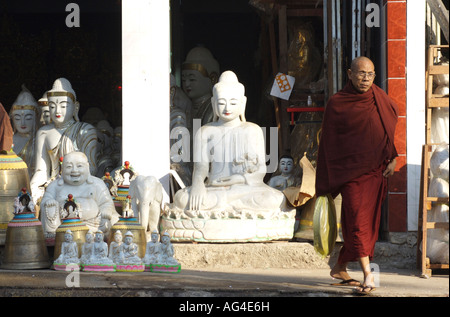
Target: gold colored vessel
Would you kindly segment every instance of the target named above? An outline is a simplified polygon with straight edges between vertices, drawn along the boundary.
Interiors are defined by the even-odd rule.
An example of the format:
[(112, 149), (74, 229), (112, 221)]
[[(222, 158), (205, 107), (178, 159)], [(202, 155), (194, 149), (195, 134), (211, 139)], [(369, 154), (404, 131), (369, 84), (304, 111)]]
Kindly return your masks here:
[(81, 257), (82, 249), (83, 244), (86, 242), (86, 234), (89, 230), (86, 224), (79, 219), (81, 218), (66, 218), (62, 220), (62, 224), (57, 228), (56, 232), (54, 250), (54, 259), (56, 259), (60, 256), (61, 252), (61, 246), (65, 239), (65, 235), (66, 231), (70, 229), (72, 233), (73, 237), (73, 241), (77, 243), (78, 251), (78, 257)]
[(13, 218), (13, 202), (22, 188), (30, 188), (30, 183), (27, 165), (21, 158), (14, 154), (9, 155), (0, 155), (0, 245), (5, 245), (6, 233), (8, 224)]
[(45, 244), (45, 240), (41, 222), (36, 218), (34, 213), (30, 212), (26, 212), (15, 215), (8, 225), (6, 232), (5, 247), (2, 262), (0, 267), (3, 269), (29, 269), (50, 268), (50, 261), (47, 248)]
[(138, 256), (142, 258), (145, 256), (146, 248), (147, 243), (146, 238), (145, 228), (139, 223), (138, 219), (133, 217), (129, 218), (120, 217), (118, 223), (114, 224), (111, 230), (108, 240), (108, 247), (113, 240), (114, 242), (114, 235), (117, 231), (121, 231), (123, 238), (125, 235), (129, 230), (133, 235), (133, 242), (138, 245)]

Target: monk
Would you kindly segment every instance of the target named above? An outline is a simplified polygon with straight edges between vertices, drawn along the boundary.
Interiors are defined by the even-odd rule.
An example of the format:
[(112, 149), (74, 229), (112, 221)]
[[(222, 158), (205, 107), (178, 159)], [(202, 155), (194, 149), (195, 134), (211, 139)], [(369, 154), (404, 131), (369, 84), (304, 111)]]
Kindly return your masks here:
[[(394, 143), (394, 134), (398, 116), (398, 108), (385, 92), (373, 83), (375, 76), (374, 64), (367, 57), (358, 57), (352, 61), (351, 67), (347, 72), (349, 80), (344, 88), (329, 99), (322, 124), (322, 133), (319, 146), (316, 180), (316, 196), (331, 194), (336, 197), (340, 192), (342, 198), (341, 220), (344, 243), (337, 262), (329, 274), (334, 278), (344, 280), (341, 284), (357, 286), (357, 293), (366, 294), (374, 290), (374, 278), (369, 268), (378, 236), (382, 203), (387, 193), (387, 178), (393, 175), (395, 169), (397, 153)], [(347, 272), (347, 263), (358, 261), (364, 273), (364, 282), (360, 283), (350, 278)]]

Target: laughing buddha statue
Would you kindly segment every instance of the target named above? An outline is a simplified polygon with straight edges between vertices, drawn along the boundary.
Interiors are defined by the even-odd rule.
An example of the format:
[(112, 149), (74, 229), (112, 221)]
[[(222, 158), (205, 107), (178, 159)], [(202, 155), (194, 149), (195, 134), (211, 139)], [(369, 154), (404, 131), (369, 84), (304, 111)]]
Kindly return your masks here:
[(114, 204), (108, 189), (101, 179), (91, 175), (89, 171), (89, 163), (85, 154), (81, 152), (71, 152), (65, 156), (62, 165), (62, 172), (61, 177), (51, 182), (47, 188), (41, 202), (41, 220), (46, 238), (51, 238), (56, 235), (56, 230), (61, 223), (60, 212), (67, 196), (71, 193), (77, 202), (81, 216), (80, 219), (94, 232), (101, 230), (105, 235), (109, 234), (111, 228), (119, 219), (119, 215), (115, 209)]

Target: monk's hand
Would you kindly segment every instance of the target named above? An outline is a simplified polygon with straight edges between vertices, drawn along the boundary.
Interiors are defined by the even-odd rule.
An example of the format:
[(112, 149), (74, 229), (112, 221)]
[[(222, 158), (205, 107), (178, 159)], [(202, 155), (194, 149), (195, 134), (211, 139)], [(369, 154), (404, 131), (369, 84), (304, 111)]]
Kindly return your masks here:
[(396, 164), (396, 159), (393, 159), (387, 166), (383, 173), (384, 178), (385, 177), (389, 177), (393, 175), (395, 170)]
[(189, 209), (192, 210), (200, 210), (207, 193), (205, 185), (201, 183), (194, 186), (191, 187), (191, 188), (189, 204)]

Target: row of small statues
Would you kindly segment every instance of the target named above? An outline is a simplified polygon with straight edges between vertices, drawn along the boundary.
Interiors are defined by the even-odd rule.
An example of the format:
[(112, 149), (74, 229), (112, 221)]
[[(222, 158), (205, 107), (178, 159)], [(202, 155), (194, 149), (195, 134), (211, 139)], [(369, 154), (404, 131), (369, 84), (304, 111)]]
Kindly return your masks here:
[(54, 262), (54, 268), (63, 267), (70, 264), (82, 265), (82, 267), (91, 266), (107, 267), (118, 266), (139, 266), (143, 268), (152, 265), (175, 266), (180, 266), (180, 264), (174, 257), (174, 250), (168, 233), (164, 233), (161, 237), (161, 241), (158, 241), (159, 233), (155, 231), (152, 232), (151, 239), (146, 246), (146, 253), (143, 259), (138, 256), (138, 245), (133, 242), (133, 233), (130, 231), (126, 232), (124, 240), (120, 230), (116, 231), (114, 235), (114, 239), (108, 249), (108, 244), (104, 240), (104, 236), (103, 232), (99, 230), (93, 234), (91, 230), (86, 233), (86, 242), (82, 245), (81, 256), (79, 259), (78, 244), (73, 239), (73, 234), (70, 229), (66, 231), (64, 236), (65, 240), (61, 245), (61, 253)]

